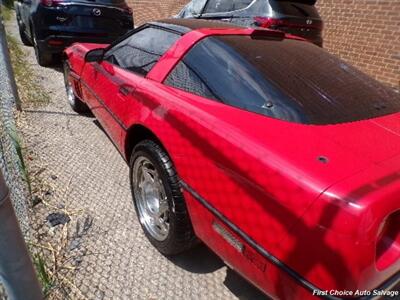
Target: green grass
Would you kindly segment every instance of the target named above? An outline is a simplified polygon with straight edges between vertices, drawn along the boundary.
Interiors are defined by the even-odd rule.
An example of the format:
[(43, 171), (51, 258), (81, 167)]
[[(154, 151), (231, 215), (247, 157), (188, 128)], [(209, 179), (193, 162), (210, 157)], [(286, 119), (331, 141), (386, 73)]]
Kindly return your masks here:
[(33, 106), (44, 105), (48, 103), (50, 99), (48, 95), (43, 89), (36, 81), (38, 81), (26, 58), (26, 55), (14, 37), (7, 34), (7, 38), (11, 59), (12, 64), (20, 98), (23, 105), (29, 105)]
[[(23, 106), (31, 106), (44, 105), (48, 103), (50, 99), (49, 96), (37, 82), (37, 79), (27, 59), (27, 55), (24, 51), (17, 39), (7, 33), (7, 41), (15, 78), (17, 84), (19, 96)], [(51, 294), (57, 285), (56, 279), (50, 270), (49, 266), (43, 253), (39, 252), (34, 253), (31, 250), (33, 263), (44, 294), (46, 298), (51, 299)], [(17, 133), (17, 128), (11, 128), (8, 133), (12, 141), (17, 153), (19, 159), (19, 163), (18, 167), (24, 178), (28, 186), (30, 194), (32, 195), (31, 184), (27, 167), (24, 161), (24, 156), (22, 142)], [(4, 20), (10, 20), (13, 14), (11, 1), (7, 0), (4, 7), (2, 4), (2, 12)]]
[(48, 268), (45, 261), (41, 255), (36, 253), (33, 257), (33, 261), (39, 281), (41, 284), (43, 291), (44, 295), (47, 296), (55, 284), (53, 280), (51, 275), (49, 273)]
[(23, 180), (26, 182), (30, 196), (32, 196), (32, 188), (28, 170), (25, 163), (24, 158), (21, 139), (20, 139), (18, 135), (15, 127), (8, 132), (11, 139), (16, 150), (19, 159), (18, 166), (19, 170), (23, 176)]
[[(7, 34), (7, 39), (11, 60), (16, 82), (18, 87), (18, 93), (23, 106), (28, 106), (32, 107), (48, 104), (50, 97), (36, 81), (35, 75), (26, 58), (26, 54), (23, 50), (18, 42), (14, 37)], [(22, 144), (16, 129), (9, 132), (9, 133), (20, 160), (19, 165), (19, 169), (24, 179), (27, 184), (30, 195), (32, 194), (31, 182), (26, 164), (24, 162), (24, 158)]]
[(13, 8), (14, 2), (14, 0), (4, 0), (2, 1), (3, 5), (4, 5), (8, 7)]
[(13, 4), (12, 2), (10, 3), (7, 1), (2, 4), (4, 5), (1, 5), (1, 11), (3, 18), (5, 21), (9, 21), (11, 19), (13, 12)]

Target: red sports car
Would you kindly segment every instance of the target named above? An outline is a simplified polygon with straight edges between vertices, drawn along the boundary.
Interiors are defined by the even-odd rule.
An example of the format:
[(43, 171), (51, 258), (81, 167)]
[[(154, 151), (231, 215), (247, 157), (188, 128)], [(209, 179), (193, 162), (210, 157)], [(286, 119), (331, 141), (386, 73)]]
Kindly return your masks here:
[(371, 298), (398, 293), (400, 259), (400, 95), (311, 43), (277, 31), (236, 27), (230, 24), (198, 20), (173, 19), (150, 23), (138, 28), (112, 45), (76, 44), (66, 50), (65, 79), (69, 101), (76, 112), (91, 110), (129, 164), (133, 198), (140, 223), (150, 242), (163, 254), (172, 255), (187, 250), (201, 240), (220, 256), (224, 261), (271, 297), (280, 299), (339, 298)]

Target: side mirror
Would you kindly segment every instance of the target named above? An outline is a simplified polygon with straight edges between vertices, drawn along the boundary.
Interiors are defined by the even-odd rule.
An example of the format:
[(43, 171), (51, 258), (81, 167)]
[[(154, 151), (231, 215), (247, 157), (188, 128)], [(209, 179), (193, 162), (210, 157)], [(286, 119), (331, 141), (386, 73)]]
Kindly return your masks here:
[(88, 62), (99, 62), (103, 59), (105, 51), (103, 48), (99, 48), (101, 49), (96, 49), (90, 50), (90, 51), (86, 53), (85, 57), (85, 61)]

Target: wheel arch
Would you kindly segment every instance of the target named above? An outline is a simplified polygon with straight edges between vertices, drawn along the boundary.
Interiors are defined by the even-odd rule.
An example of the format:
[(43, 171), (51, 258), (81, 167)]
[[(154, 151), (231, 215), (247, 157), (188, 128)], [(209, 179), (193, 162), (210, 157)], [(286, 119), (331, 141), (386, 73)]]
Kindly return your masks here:
[(146, 139), (151, 140), (159, 145), (162, 149), (168, 153), (168, 152), (161, 141), (153, 131), (147, 127), (141, 124), (133, 124), (127, 131), (126, 138), (125, 136), (124, 150), (124, 154), (125, 158), (129, 163), (130, 155), (131, 155), (134, 148), (138, 143)]

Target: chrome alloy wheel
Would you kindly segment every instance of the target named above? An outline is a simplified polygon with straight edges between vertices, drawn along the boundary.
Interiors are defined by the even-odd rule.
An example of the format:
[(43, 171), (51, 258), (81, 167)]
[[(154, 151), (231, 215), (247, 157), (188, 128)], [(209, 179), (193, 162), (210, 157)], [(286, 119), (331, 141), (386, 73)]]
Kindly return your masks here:
[(72, 106), (75, 105), (75, 97), (72, 85), (70, 81), (68, 79), (68, 75), (67, 73), (65, 78), (66, 89), (67, 97), (68, 101)]
[(134, 195), (139, 216), (140, 221), (150, 235), (155, 239), (159, 241), (164, 241), (168, 236), (170, 227), (169, 220), (169, 208), (166, 193), (161, 179), (154, 165), (150, 160), (143, 156), (139, 156), (134, 163), (132, 175), (132, 182), (134, 190)]

